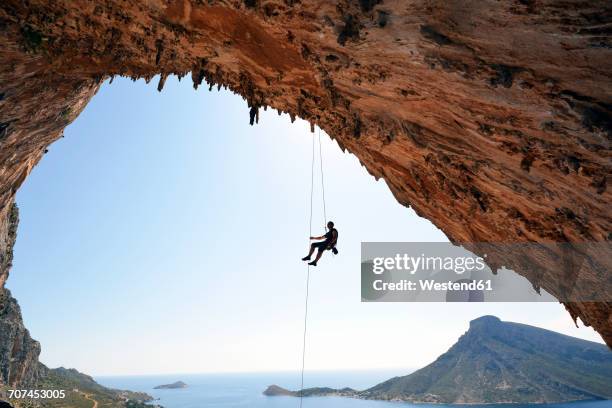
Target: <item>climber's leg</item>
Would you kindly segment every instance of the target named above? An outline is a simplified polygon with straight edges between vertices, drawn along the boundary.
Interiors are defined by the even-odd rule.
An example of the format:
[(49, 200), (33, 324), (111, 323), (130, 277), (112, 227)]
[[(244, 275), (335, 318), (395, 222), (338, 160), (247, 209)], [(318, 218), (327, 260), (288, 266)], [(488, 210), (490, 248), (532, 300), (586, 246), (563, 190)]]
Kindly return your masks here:
[(316, 243), (312, 243), (310, 247), (310, 249), (309, 254), (305, 257), (301, 259), (304, 261), (310, 260), (310, 259), (315, 249)]
[(322, 256), (324, 251), (325, 251), (325, 246), (316, 246), (318, 247), (318, 251), (315, 260), (309, 263), (309, 265), (316, 266), (318, 261)]

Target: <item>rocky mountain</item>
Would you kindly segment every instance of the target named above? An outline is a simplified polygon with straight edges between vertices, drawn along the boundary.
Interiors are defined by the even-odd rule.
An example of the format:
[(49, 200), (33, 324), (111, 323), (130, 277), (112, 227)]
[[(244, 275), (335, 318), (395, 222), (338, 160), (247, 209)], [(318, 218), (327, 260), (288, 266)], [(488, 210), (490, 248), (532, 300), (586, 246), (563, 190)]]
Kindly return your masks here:
[[(346, 396), (368, 399), (418, 402), (467, 404), (476, 403), (539, 403), (597, 399), (612, 399), (612, 352), (604, 345), (567, 336), (547, 330), (518, 323), (504, 322), (493, 316), (484, 316), (470, 322), (469, 330), (446, 352), (429, 365), (409, 375), (390, 379), (364, 391), (347, 392)], [(338, 395), (339, 390), (319, 388), (304, 390), (304, 396)], [(300, 395), (277, 387), (268, 387), (268, 395)]]
[[(383, 178), (397, 200), (440, 228), (452, 242), (610, 242), (612, 190), (607, 187), (611, 175), (612, 93), (612, 3), (608, 0), (535, 1), (531, 0), (416, 0), (412, 1), (340, 0), (148, 1), (100, 0), (44, 1), (2, 0), (0, 8), (0, 212), (9, 207), (17, 191), (31, 171), (98, 90), (103, 81), (117, 75), (149, 81), (157, 77), (160, 92), (168, 75), (190, 76), (194, 86), (224, 87), (241, 95), (249, 106), (247, 121), (258, 123), (260, 111), (269, 107), (317, 125), (359, 160), (375, 178)], [(572, 317), (596, 328), (612, 346), (612, 303), (608, 298), (595, 301), (561, 297), (567, 286), (579, 289), (581, 283), (605, 287), (610, 294), (610, 252), (585, 265), (578, 280), (556, 265), (560, 253), (536, 252), (526, 257), (543, 268), (534, 271), (518, 257), (501, 248), (487, 256), (492, 267), (508, 266), (565, 303)]]

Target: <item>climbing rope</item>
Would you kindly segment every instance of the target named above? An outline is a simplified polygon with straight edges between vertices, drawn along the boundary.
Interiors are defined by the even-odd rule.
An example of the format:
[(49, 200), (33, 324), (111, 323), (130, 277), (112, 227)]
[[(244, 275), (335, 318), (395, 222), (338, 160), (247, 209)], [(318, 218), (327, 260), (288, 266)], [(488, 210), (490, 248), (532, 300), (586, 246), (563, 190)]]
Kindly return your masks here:
[(304, 323), (303, 340), (302, 358), (301, 377), (299, 407), (302, 408), (303, 400), (304, 378), (305, 357), (306, 349), (307, 320), (308, 312), (309, 285), (310, 266), (307, 266), (308, 272), (307, 270), (306, 290)]
[[(306, 346), (307, 331), (308, 309), (310, 270), (310, 265), (307, 265), (306, 289), (304, 322), (302, 356), (301, 375), (299, 407), (302, 408), (303, 400), (304, 377)], [(310, 201), (309, 236), (312, 236), (313, 202), (314, 184), (315, 152), (315, 138), (313, 136), (312, 141), (311, 181)], [(323, 204), (324, 228), (326, 228), (327, 221), (326, 212), (323, 166), (321, 140), (321, 133), (319, 127), (318, 131), (319, 153), (321, 177), (322, 198)]]
[(326, 206), (325, 197), (324, 179), (323, 166), (322, 152), (321, 139), (321, 130), (319, 127), (318, 132), (319, 149), (320, 167), (321, 177), (322, 199), (323, 204), (324, 224), (324, 230), (328, 229), (327, 228)]
[[(301, 375), (299, 407), (302, 408), (303, 400), (304, 378), (305, 359), (306, 349), (307, 322), (308, 312), (309, 287), (310, 269), (310, 265), (307, 264), (306, 292), (305, 301), (305, 309), (303, 329), (303, 341), (302, 354)], [(311, 173), (310, 207), (309, 230), (309, 237), (312, 236), (313, 201), (314, 183), (314, 173), (315, 151), (315, 139), (313, 136), (312, 141), (312, 150)]]

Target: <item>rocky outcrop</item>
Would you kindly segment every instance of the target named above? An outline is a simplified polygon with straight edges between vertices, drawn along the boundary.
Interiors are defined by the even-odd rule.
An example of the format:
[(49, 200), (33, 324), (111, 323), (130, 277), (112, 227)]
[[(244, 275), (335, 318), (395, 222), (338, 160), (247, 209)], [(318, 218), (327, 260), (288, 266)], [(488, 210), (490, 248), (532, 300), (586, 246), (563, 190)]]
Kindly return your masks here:
[[(612, 132), (612, 4), (608, 1), (490, 0), (410, 1), (388, 0), (293, 1), (289, 0), (189, 0), (133, 2), (114, 0), (37, 1), (5, 0), (0, 6), (0, 60), (0, 204), (4, 209), (47, 147), (79, 113), (105, 78), (120, 75), (150, 80), (158, 73), (160, 91), (168, 75), (191, 76), (194, 85), (224, 86), (243, 96), (250, 107), (250, 123), (258, 122), (258, 111), (271, 107), (316, 124), (357, 157), (374, 177), (384, 179), (398, 201), (432, 221), (454, 242), (608, 242), (612, 237), (611, 192), (607, 185), (611, 168), (610, 143)], [(612, 302), (565, 302), (572, 316), (595, 328), (612, 345)], [(510, 267), (530, 278), (535, 286), (558, 296), (567, 280), (554, 266), (536, 277), (522, 269), (519, 260), (501, 251), (488, 258), (493, 265)], [(584, 279), (610, 286), (610, 271), (587, 270)], [(560, 255), (552, 253), (537, 262), (550, 263)]]
[(6, 209), (8, 213), (0, 223), (0, 280), (1, 284), (0, 289), (0, 385), (25, 387), (34, 385), (38, 379), (39, 369), (38, 357), (40, 353), (40, 344), (31, 338), (23, 323), (20, 309), (17, 302), (3, 285), (7, 278), (9, 270), (12, 264), (13, 252), (13, 246), (15, 242), (18, 222), (18, 210), (16, 204), (12, 204)]
[(8, 290), (4, 288), (0, 290), (0, 386), (4, 385), (12, 387), (24, 387), (33, 386), (37, 383), (39, 372), (39, 364), (38, 359), (40, 352), (40, 344), (31, 338), (29, 333), (23, 323), (19, 306)]
[(297, 396), (297, 392), (288, 390), (277, 385), (270, 385), (264, 390), (262, 394), (266, 396)]
[(0, 288), (3, 288), (9, 274), (10, 268), (12, 267), (13, 253), (13, 249), (17, 235), (17, 228), (19, 220), (19, 210), (15, 203), (11, 201), (10, 205), (6, 206), (0, 213)]

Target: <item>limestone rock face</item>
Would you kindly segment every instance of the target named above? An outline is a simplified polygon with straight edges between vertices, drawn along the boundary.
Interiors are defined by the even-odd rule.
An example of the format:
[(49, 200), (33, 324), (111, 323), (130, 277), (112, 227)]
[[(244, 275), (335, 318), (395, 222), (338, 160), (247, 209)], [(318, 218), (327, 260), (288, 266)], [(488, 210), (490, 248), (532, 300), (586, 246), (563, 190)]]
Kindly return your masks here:
[[(243, 96), (251, 108), (249, 121), (257, 122), (259, 110), (268, 106), (318, 125), (360, 160), (374, 177), (384, 179), (399, 202), (410, 207), (442, 229), (453, 242), (609, 242), (612, 230), (611, 193), (607, 186), (611, 168), (610, 142), (612, 133), (612, 3), (607, 0), (438, 0), (244, 0), (153, 0), (142, 2), (69, 0), (47, 1), (4, 0), (0, 5), (0, 176), (0, 206), (8, 206), (15, 192), (51, 142), (57, 139), (90, 99), (103, 79), (115, 75), (149, 79), (160, 73), (159, 90), (169, 74), (191, 75), (195, 88), (202, 84), (224, 86)], [(572, 316), (594, 327), (612, 345), (611, 302), (565, 304)], [(564, 279), (554, 267), (535, 279), (501, 251), (490, 262), (514, 268), (538, 286), (556, 295)], [(602, 276), (594, 271), (587, 278), (610, 286), (610, 270)]]
[(0, 213), (0, 288), (3, 288), (9, 274), (10, 268), (12, 267), (13, 253), (13, 249), (17, 235), (17, 230), (19, 219), (19, 214), (18, 207), (12, 201), (9, 205), (2, 209)]
[(40, 367), (38, 360), (40, 352), (40, 344), (31, 338), (29, 332), (25, 327), (23, 323), (19, 306), (8, 290), (4, 288), (0, 290), (0, 385), (7, 385), (13, 387), (22, 387), (35, 386), (38, 380)]
[(0, 344), (0, 385), (6, 385), (16, 387), (34, 386), (38, 378), (40, 366), (38, 360), (40, 349), (39, 343), (31, 338), (29, 332), (24, 325), (18, 303), (11, 295), (10, 291), (3, 287), (10, 269), (18, 221), (18, 210), (15, 204), (7, 206), (7, 214), (0, 219)]

